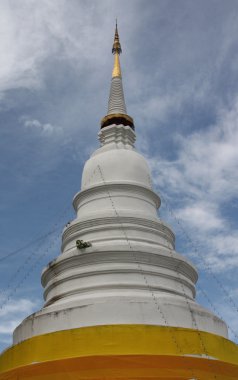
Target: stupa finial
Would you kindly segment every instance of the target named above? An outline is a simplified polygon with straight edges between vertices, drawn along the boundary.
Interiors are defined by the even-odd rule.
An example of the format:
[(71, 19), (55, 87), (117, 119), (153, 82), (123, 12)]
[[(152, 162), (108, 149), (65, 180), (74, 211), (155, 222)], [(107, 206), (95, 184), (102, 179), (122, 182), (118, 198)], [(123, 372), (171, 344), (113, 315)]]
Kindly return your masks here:
[(116, 20), (116, 25), (115, 32), (114, 41), (112, 49), (112, 53), (115, 55), (113, 71), (112, 72), (112, 78), (115, 77), (121, 77), (121, 72), (119, 56), (122, 51), (119, 38), (117, 23), (117, 18)]
[(122, 51), (119, 39), (119, 36), (117, 24), (117, 18), (116, 20), (116, 25), (115, 30), (114, 41), (112, 49), (112, 53), (114, 54), (118, 53), (119, 55)]

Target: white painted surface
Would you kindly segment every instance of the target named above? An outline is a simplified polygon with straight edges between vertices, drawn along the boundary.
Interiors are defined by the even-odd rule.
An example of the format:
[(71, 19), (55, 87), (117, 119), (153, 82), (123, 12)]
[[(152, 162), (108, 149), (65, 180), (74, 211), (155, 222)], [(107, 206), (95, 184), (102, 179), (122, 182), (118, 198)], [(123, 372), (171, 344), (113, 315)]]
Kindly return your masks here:
[[(85, 164), (82, 180), (82, 190), (74, 198), (74, 206), (77, 213), (77, 218), (64, 229), (62, 237), (62, 254), (45, 268), (42, 275), (42, 283), (45, 289), (45, 306), (42, 310), (27, 318), (14, 332), (14, 344), (32, 336), (49, 332), (85, 326), (112, 324), (145, 324), (186, 327), (210, 332), (227, 337), (227, 329), (225, 323), (194, 302), (197, 273), (194, 267), (183, 257), (174, 251), (174, 235), (170, 228), (157, 217), (157, 210), (160, 205), (160, 199), (151, 188), (150, 171), (144, 158), (134, 150), (135, 135), (130, 127), (112, 125), (101, 130), (99, 137), (102, 145)], [(76, 249), (77, 238), (91, 243), (91, 247), (81, 250)]]

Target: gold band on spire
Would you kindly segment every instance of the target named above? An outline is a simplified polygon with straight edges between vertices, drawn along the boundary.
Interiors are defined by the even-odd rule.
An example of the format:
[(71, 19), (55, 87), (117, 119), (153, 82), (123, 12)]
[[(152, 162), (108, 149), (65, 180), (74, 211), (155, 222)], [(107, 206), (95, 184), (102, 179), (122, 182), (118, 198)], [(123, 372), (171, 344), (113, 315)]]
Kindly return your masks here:
[(117, 77), (121, 77), (121, 71), (120, 64), (119, 55), (120, 54), (116, 53), (115, 52), (114, 65), (112, 73), (112, 78)]
[(112, 49), (112, 53), (115, 55), (113, 71), (112, 72), (112, 78), (117, 77), (121, 77), (121, 73), (120, 62), (119, 56), (122, 51), (119, 39), (119, 37), (117, 25), (117, 21), (116, 20), (116, 25), (115, 32), (114, 41)]

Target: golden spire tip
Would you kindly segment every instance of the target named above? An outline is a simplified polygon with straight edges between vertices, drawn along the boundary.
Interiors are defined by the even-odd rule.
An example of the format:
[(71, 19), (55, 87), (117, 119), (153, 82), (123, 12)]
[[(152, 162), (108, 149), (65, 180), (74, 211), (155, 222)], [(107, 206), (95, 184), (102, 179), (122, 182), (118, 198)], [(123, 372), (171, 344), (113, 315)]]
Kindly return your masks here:
[(117, 24), (117, 20), (116, 18), (116, 23), (115, 32), (114, 41), (112, 49), (112, 53), (114, 54), (118, 53), (119, 55), (122, 51), (119, 39), (119, 37)]

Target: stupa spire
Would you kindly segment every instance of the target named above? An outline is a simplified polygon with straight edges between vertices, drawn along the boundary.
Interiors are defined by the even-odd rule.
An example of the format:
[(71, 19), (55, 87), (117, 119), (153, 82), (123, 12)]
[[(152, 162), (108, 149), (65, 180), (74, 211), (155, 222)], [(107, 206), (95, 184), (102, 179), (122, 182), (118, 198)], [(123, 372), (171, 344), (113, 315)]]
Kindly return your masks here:
[(114, 40), (112, 48), (112, 53), (114, 56), (114, 64), (113, 68), (110, 92), (108, 104), (108, 112), (106, 116), (102, 119), (101, 124), (101, 128), (114, 124), (120, 125), (129, 126), (134, 130), (134, 124), (133, 120), (127, 113), (124, 95), (123, 89), (121, 69), (120, 63), (120, 59), (119, 57), (122, 51), (119, 36), (118, 30), (117, 21), (116, 22)]

